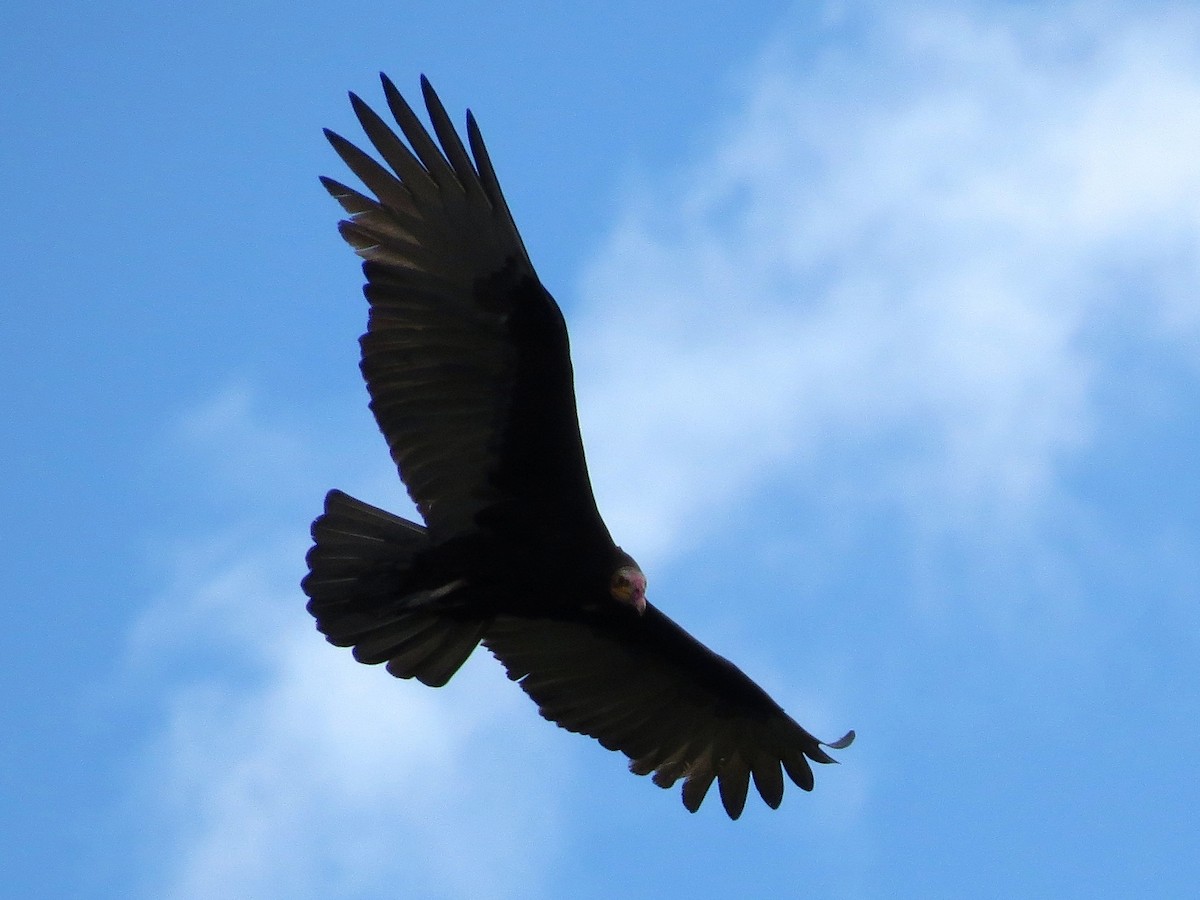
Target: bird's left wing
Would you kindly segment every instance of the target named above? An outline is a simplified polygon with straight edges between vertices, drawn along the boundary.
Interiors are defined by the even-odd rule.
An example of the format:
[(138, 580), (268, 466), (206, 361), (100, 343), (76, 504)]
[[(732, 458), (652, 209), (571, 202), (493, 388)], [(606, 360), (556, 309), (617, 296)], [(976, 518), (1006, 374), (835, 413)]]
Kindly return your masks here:
[(734, 665), (711, 651), (651, 605), (642, 617), (615, 615), (591, 619), (531, 619), (501, 615), (488, 630), (483, 642), (533, 700), (543, 716), (566, 729), (596, 738), (605, 748), (621, 751), (631, 759), (630, 770), (639, 775), (653, 774), (654, 784), (666, 788), (683, 778), (682, 799), (687, 809), (695, 813), (715, 779), (727, 814), (735, 820), (742, 813), (751, 778), (766, 804), (778, 808), (784, 792), (783, 771), (803, 790), (813, 789), (813, 775), (809, 762), (836, 763), (822, 748), (843, 749), (854, 739), (853, 731), (832, 744), (821, 742), (789, 717), (763, 690)]

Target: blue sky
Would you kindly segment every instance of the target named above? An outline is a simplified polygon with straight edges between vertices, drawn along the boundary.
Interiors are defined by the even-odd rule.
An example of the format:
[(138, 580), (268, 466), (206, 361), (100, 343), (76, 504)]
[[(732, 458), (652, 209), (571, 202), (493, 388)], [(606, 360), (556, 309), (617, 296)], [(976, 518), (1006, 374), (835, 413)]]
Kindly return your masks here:
[[(418, 12), (370, 2), (175, 6), (118, 3), (70, 11), (17, 2), (0, 13), (4, 307), (1, 532), (10, 582), (0, 769), (0, 870), (13, 897), (726, 897), (1184, 896), (1199, 878), (1200, 478), (1200, 11), (1188, 4), (798, 4), (610, 3), (590, 14), (561, 4), (439, 4)], [(365, 406), (354, 344), (365, 318), (357, 265), (332, 228), (339, 212), (315, 177), (344, 175), (319, 128), (357, 134), (344, 91), (377, 101), (379, 68), (411, 94), (425, 71), (456, 118), (475, 110), (533, 260), (569, 318), (589, 465), (611, 530), (648, 570), (652, 600), (759, 680), (806, 727), (831, 738), (854, 726), (860, 739), (776, 812), (755, 803), (733, 824), (712, 800), (695, 816), (596, 744), (550, 727), (484, 652), (436, 692), (357, 665), (314, 633), (298, 587), (309, 522), (332, 485), (403, 513), (408, 507)]]

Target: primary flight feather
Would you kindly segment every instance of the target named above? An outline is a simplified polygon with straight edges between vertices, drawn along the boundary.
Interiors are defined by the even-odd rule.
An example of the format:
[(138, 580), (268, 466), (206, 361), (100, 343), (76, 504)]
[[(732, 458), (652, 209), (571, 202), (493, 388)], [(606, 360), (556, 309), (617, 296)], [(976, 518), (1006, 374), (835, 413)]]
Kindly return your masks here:
[(823, 749), (848, 747), (854, 733), (825, 745), (799, 725), (735, 665), (705, 647), (646, 600), (646, 578), (632, 558), (614, 543), (594, 501), (579, 431), (566, 326), (560, 309), (534, 273), (473, 117), (467, 113), (467, 150), (427, 79), (421, 82), (433, 137), (387, 77), (381, 76), (386, 103), (405, 140), (355, 95), (349, 99), (382, 164), (334, 132), (325, 132), (336, 151), (373, 197), (325, 177), (321, 182), (348, 214), (338, 231), (364, 260), (369, 315), (360, 361), (373, 413), (424, 525), (410, 522), (336, 491), (327, 494), (324, 513), (314, 521), (303, 587), (318, 628), (334, 645), (352, 647), (355, 659), (435, 687), (445, 684), (482, 641), (551, 721), (629, 756), (631, 770), (666, 788), (683, 779), (682, 803), (694, 813), (714, 781), (729, 817), (740, 816), (751, 780), (768, 806), (780, 805), (786, 776), (806, 791), (814, 785), (809, 761), (835, 762)]

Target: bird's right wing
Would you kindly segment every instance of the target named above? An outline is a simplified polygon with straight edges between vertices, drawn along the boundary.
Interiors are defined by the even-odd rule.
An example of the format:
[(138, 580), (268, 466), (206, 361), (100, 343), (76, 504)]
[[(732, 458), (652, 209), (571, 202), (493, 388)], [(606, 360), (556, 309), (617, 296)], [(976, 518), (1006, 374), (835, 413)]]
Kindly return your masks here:
[[(367, 332), (361, 337), (362, 371), (372, 400), (370, 405), (400, 473), (435, 542), (474, 529), (478, 512), (514, 497), (514, 484), (528, 492), (539, 477), (554, 479), (587, 484), (575, 410), (565, 328), (556, 304), (538, 281), (499, 186), (477, 126), (468, 113), (469, 154), (427, 80), (421, 82), (436, 142), (391, 82), (382, 77), (386, 100), (407, 144), (367, 105), (351, 94), (355, 114), (386, 167), (337, 134), (326, 132), (332, 146), (375, 197), (371, 198), (327, 177), (322, 182), (350, 216), (338, 229), (363, 259), (370, 313)], [(529, 469), (513, 476), (513, 460)]]
[(822, 746), (840, 750), (852, 743), (854, 732), (825, 745), (789, 717), (761, 688), (727, 660), (711, 651), (651, 605), (643, 616), (619, 615), (592, 620), (553, 620), (500, 616), (487, 630), (483, 641), (537, 705), (542, 716), (566, 729), (594, 737), (606, 748), (625, 753), (635, 774), (653, 774), (654, 784), (666, 788), (683, 778), (682, 799), (686, 808), (695, 813), (715, 779), (726, 813), (735, 820), (742, 813), (751, 777), (767, 805), (778, 808), (784, 792), (783, 771), (803, 790), (813, 789), (813, 775), (809, 762), (834, 763)]

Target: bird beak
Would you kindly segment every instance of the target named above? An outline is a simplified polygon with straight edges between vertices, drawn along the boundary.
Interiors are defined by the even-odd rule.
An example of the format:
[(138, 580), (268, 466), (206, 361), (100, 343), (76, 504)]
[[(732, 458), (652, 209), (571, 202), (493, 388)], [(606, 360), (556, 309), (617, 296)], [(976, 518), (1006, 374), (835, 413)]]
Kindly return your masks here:
[(647, 606), (646, 593), (647, 586), (645, 577), (639, 570), (632, 579), (631, 589), (628, 601), (634, 608), (640, 617), (644, 614)]

